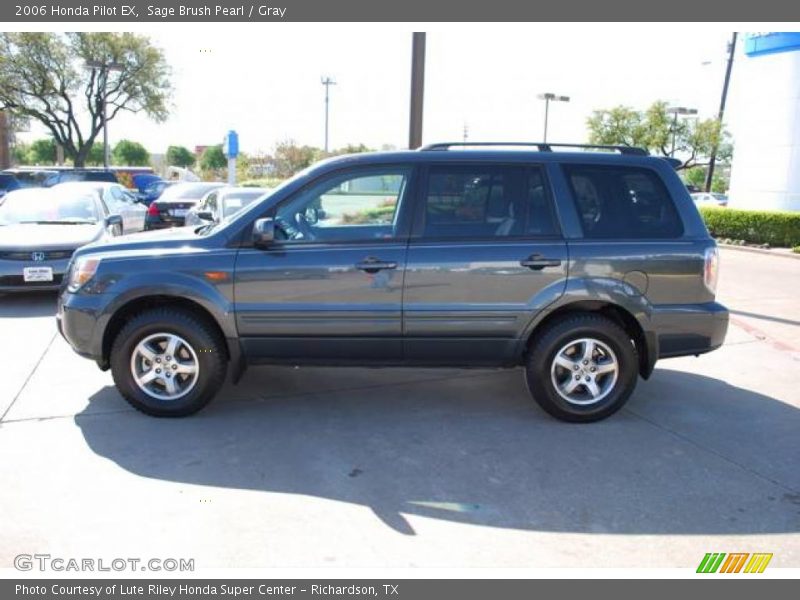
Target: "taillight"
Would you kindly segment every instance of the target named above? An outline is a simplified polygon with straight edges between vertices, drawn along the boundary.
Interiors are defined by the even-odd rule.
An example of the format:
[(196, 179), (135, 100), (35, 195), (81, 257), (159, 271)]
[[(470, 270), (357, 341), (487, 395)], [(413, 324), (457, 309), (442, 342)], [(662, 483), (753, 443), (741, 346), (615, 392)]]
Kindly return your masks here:
[(155, 202), (153, 202), (149, 205), (147, 213), (149, 216), (156, 217), (160, 216), (160, 212)]
[(719, 273), (719, 255), (717, 247), (713, 247), (705, 249), (704, 271), (704, 283), (707, 288), (712, 294), (717, 292), (716, 291)]

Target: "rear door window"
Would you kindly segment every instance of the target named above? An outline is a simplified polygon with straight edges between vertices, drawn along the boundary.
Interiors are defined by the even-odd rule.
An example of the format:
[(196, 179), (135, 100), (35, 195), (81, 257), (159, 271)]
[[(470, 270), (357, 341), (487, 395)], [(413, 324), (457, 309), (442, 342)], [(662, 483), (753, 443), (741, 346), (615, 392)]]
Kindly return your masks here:
[(472, 239), (535, 237), (556, 235), (557, 231), (551, 208), (550, 196), (541, 171), (537, 168), (493, 166), (449, 166), (432, 166), (429, 170), (425, 192), (422, 237), (429, 239), (453, 238)]
[(584, 237), (591, 239), (660, 239), (679, 238), (683, 233), (683, 226), (672, 199), (660, 178), (655, 172), (645, 168), (589, 165), (564, 165), (565, 170), (582, 224)]

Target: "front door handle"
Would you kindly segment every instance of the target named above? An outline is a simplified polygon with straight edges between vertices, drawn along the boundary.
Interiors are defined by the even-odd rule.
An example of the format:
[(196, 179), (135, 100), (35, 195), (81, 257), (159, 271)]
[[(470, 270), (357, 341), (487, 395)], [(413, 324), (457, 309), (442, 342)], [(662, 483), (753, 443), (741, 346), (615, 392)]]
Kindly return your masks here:
[(520, 261), (520, 265), (534, 270), (541, 270), (550, 267), (557, 267), (561, 265), (561, 260), (557, 259), (547, 258), (542, 255), (537, 253), (530, 256), (526, 259)]
[(382, 270), (387, 270), (396, 269), (398, 265), (397, 262), (391, 261), (383, 261), (374, 257), (370, 257), (356, 264), (355, 268), (366, 272), (372, 274), (376, 273)]

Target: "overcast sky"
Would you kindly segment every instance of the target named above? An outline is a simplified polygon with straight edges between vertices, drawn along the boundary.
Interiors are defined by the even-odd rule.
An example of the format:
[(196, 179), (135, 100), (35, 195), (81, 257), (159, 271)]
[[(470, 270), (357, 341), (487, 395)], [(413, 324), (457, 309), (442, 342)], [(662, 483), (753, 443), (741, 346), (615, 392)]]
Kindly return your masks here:
[[(143, 117), (124, 115), (109, 123), (111, 141), (127, 138), (142, 142), (151, 153), (163, 153), (169, 144), (200, 145), (219, 143), (227, 129), (237, 129), (245, 152), (270, 151), (276, 142), (289, 137), (303, 144), (323, 146), (324, 89), (319, 77), (326, 73), (338, 82), (331, 90), (331, 147), (360, 142), (376, 148), (389, 143), (401, 148), (407, 144), (411, 30), (428, 30), (424, 126), (424, 141), (461, 140), (465, 123), (471, 140), (538, 140), (542, 139), (544, 103), (536, 98), (538, 93), (551, 92), (572, 97), (570, 102), (550, 105), (549, 141), (586, 141), (585, 121), (593, 109), (622, 104), (642, 108), (659, 99), (699, 109), (701, 118), (717, 113), (730, 25), (472, 24), (420, 26), (391, 24), (233, 24), (212, 26), (171, 24), (140, 27), (163, 49), (174, 72), (173, 112), (166, 123), (156, 124)], [(26, 140), (42, 135), (38, 128), (23, 136)]]

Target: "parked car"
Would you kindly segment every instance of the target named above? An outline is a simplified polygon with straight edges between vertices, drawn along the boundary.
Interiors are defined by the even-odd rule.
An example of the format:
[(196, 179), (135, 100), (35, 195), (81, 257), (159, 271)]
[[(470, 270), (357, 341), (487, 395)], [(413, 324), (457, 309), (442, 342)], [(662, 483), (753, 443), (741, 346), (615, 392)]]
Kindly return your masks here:
[(239, 187), (229, 186), (213, 189), (203, 197), (200, 202), (189, 210), (185, 218), (185, 225), (192, 226), (207, 224), (211, 222), (218, 222), (231, 217), (246, 206), (269, 192), (269, 188), (249, 187)]
[(112, 170), (84, 168), (57, 169), (43, 181), (43, 185), (48, 188), (61, 183), (72, 182), (101, 182), (118, 183), (117, 175)]
[(693, 193), (691, 196), (695, 203), (699, 205), (712, 205), (726, 207), (728, 203), (728, 199), (727, 195), (719, 193), (709, 193), (704, 192), (700, 193)]
[(177, 183), (168, 187), (163, 191), (158, 199), (150, 203), (147, 214), (145, 228), (149, 230), (181, 226), (185, 225), (185, 218), (188, 211), (198, 203), (207, 192), (225, 185), (219, 182), (188, 182), (186, 183)]
[[(529, 148), (485, 148), (478, 144), (437, 144), (415, 151), (358, 154), (326, 160), (286, 182), (228, 219), (202, 227), (148, 233), (82, 248), (75, 255), (59, 298), (57, 316), (60, 332), (80, 355), (93, 358), (102, 369), (111, 369), (116, 386), (130, 404), (151, 416), (183, 416), (199, 410), (217, 393), (229, 370), (237, 382), (246, 366), (272, 363), (297, 365), (523, 367), (532, 397), (551, 415), (567, 421), (588, 422), (607, 417), (624, 406), (640, 377), (649, 378), (658, 359), (706, 353), (723, 345), (729, 312), (715, 301), (718, 251), (687, 191), (668, 161), (629, 147), (568, 152), (553, 144), (531, 144)], [(312, 223), (306, 209), (319, 205), (325, 216)]]
[(170, 181), (162, 180), (156, 181), (149, 184), (140, 192), (137, 195), (140, 201), (149, 207), (152, 202), (160, 197), (164, 190), (175, 183)]
[(80, 191), (75, 193), (44, 188), (26, 188), (8, 193), (0, 207), (0, 293), (50, 289), (58, 289), (71, 257), (77, 248), (94, 241), (106, 240), (121, 233), (122, 221), (120, 215), (112, 214), (96, 194)]
[(126, 234), (144, 231), (147, 207), (139, 201), (135, 194), (120, 184), (103, 182), (73, 182), (57, 184), (52, 189), (58, 192), (73, 195), (81, 193), (95, 193), (101, 198), (112, 214), (119, 214), (122, 219), (122, 233)]
[(57, 172), (53, 170), (29, 167), (19, 167), (5, 170), (1, 173), (11, 175), (17, 180), (21, 187), (42, 187), (47, 179)]
[(2, 198), (9, 192), (20, 188), (21, 186), (19, 182), (13, 175), (5, 173), (0, 173), (0, 202), (2, 202)]

